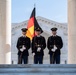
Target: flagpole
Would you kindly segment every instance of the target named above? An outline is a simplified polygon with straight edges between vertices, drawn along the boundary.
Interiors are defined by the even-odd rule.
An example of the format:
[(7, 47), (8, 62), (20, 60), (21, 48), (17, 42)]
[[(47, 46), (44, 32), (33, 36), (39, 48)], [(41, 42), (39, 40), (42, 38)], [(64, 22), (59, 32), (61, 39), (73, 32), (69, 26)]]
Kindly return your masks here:
[(36, 7), (36, 4), (34, 2), (34, 7)]
[(34, 37), (35, 35), (35, 22), (36, 10), (36, 3), (34, 3), (35, 12), (34, 21)]
[(35, 17), (36, 15), (36, 3), (34, 3), (35, 13)]

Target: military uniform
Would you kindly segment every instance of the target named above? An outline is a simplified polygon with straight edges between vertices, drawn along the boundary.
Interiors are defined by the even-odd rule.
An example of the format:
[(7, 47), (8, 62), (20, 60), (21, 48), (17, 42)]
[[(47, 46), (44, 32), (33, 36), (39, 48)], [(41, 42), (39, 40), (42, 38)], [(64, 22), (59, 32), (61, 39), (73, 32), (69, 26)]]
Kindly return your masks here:
[[(20, 37), (19, 37), (17, 42), (17, 46), (16, 46), (18, 50), (18, 63), (21, 64), (22, 64), (22, 62), (23, 60), (25, 65), (26, 64), (28, 63), (28, 58), (29, 54), (28, 51), (30, 47), (30, 38), (29, 38), (26, 36), (22, 36)], [(22, 51), (21, 52), (20, 48), (21, 50), (24, 45), (24, 50)], [(24, 28), (24, 30), (25, 30), (25, 29)], [(22, 31), (23, 31), (23, 30), (22, 29)]]
[(35, 53), (34, 58), (34, 64), (39, 64), (37, 63), (42, 64), (43, 64), (44, 49), (46, 48), (46, 42), (44, 37), (40, 35), (41, 36), (35, 36), (32, 40), (32, 53)]
[[(54, 36), (53, 35), (49, 37), (47, 41), (47, 48), (49, 49), (50, 59), (50, 64), (55, 64), (53, 63), (60, 64), (60, 57), (61, 51), (60, 50), (63, 46), (62, 38), (59, 36), (58, 35)], [(56, 47), (55, 51), (52, 51), (52, 50), (54, 47), (55, 45)], [(53, 30), (56, 30), (54, 27)]]

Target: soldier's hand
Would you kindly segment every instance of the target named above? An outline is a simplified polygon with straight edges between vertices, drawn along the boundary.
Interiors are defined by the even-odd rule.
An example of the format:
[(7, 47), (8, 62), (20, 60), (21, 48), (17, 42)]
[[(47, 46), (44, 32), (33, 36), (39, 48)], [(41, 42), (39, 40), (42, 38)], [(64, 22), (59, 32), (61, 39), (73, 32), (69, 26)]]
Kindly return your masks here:
[(54, 44), (54, 48), (56, 51), (57, 48)]
[(35, 53), (33, 53), (33, 55), (34, 57)]
[(39, 46), (37, 49), (38, 53), (41, 49)]
[(24, 51), (21, 47), (20, 51), (23, 52)]
[(27, 48), (23, 45), (22, 48), (24, 50)]
[(55, 49), (51, 49), (52, 52), (55, 52)]

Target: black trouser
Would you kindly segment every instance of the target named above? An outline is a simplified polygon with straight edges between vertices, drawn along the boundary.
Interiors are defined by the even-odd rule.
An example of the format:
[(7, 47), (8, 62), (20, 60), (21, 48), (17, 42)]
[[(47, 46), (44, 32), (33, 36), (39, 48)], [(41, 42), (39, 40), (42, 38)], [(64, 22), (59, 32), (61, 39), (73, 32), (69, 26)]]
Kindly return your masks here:
[(56, 64), (54, 63), (59, 64), (60, 64), (60, 54), (58, 54), (56, 55), (55, 53), (51, 53), (50, 56), (50, 64)]
[(39, 64), (37, 63), (42, 64), (43, 64), (43, 56), (38, 55), (36, 56), (35, 54), (34, 59), (34, 64)]
[[(20, 60), (20, 64), (22, 64), (24, 62), (24, 64), (28, 64), (28, 56), (22, 56), (21, 58), (20, 55), (18, 55), (18, 62)], [(21, 59), (21, 60), (20, 59)]]

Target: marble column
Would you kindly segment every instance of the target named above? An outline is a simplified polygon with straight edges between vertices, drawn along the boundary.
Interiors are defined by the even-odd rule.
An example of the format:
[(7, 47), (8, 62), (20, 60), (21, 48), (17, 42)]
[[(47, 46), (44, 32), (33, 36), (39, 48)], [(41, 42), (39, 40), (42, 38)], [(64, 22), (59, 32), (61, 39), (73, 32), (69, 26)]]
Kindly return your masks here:
[(68, 0), (68, 64), (76, 64), (76, 0)]
[(0, 64), (11, 64), (11, 0), (0, 0)]

